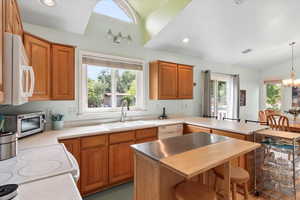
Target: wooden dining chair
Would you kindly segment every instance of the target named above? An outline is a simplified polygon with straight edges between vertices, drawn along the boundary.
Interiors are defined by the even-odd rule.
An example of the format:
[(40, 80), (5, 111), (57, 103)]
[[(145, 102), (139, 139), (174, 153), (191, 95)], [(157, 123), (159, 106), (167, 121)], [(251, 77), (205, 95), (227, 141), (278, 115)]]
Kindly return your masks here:
[(266, 109), (265, 112), (266, 117), (270, 115), (276, 115), (276, 111), (271, 109)]
[(276, 115), (276, 114), (274, 115), (268, 115), (267, 118), (267, 122), (271, 129), (279, 131), (290, 131), (289, 120), (286, 116), (280, 115)]
[(267, 119), (265, 111), (259, 111), (259, 115), (258, 118), (259, 116), (259, 121), (261, 125), (267, 125)]

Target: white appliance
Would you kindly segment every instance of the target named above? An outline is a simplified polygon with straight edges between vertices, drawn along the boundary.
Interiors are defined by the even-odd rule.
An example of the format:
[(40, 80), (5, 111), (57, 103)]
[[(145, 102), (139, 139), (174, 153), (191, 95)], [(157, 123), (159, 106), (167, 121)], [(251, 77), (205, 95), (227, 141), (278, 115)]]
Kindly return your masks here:
[(35, 82), (34, 72), (32, 67), (28, 65), (28, 58), (25, 51), (22, 40), (21, 36), (5, 32), (4, 37), (4, 74), (3, 78), (4, 84), (4, 91), (5, 95), (4, 104), (19, 105), (23, 104), (28, 102), (28, 98), (32, 96), (33, 94)]
[(57, 144), (53, 145), (39, 147), (26, 149), (19, 151), (17, 157), (3, 161), (1, 161), (0, 168), (0, 185), (13, 184), (23, 184), (34, 181), (40, 180), (51, 177), (64, 174), (71, 174), (76, 182), (79, 178), (79, 168), (78, 164), (73, 156), (68, 152), (63, 144)]
[(164, 139), (172, 137), (181, 136), (183, 135), (183, 125), (181, 124), (178, 124), (174, 125), (160, 126), (158, 129), (158, 138), (160, 139)]

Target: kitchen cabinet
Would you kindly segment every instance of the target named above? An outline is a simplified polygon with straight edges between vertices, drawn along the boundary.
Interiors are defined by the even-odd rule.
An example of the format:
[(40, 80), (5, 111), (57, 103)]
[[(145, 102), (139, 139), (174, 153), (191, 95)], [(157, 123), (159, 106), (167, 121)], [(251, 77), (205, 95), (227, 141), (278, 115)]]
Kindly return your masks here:
[[(59, 142), (64, 144), (67, 150), (74, 156), (77, 161), (78, 165), (80, 165), (81, 159), (80, 160), (81, 156), (80, 141), (80, 139), (78, 138), (74, 139), (72, 139), (60, 140)], [(79, 180), (77, 184), (78, 189), (80, 190), (81, 181)]]
[(183, 128), (184, 128), (183, 130), (183, 134), (198, 133), (211, 133), (211, 129), (197, 126), (185, 124)]
[(136, 130), (136, 140), (140, 140), (150, 138), (157, 138), (158, 131), (157, 128), (147, 128), (149, 129), (144, 129)]
[(4, 100), (4, 89), (3, 80), (4, 60), (3, 58), (4, 54), (4, 39), (5, 21), (5, 0), (0, 0), (0, 102), (1, 104)]
[(16, 0), (13, 0), (12, 3), (13, 8), (12, 11), (12, 31), (13, 33), (18, 35), (22, 37), (23, 39), (23, 28), (21, 19), (18, 5)]
[(16, 0), (5, 0), (5, 12), (4, 14), (6, 23), (5, 24), (5, 31), (11, 33), (17, 34), (23, 37), (23, 28), (19, 10), (18, 4)]
[(183, 65), (162, 61), (156, 61), (150, 63), (150, 71), (149, 69), (150, 74), (149, 78), (150, 82), (149, 84), (150, 86), (150, 99), (161, 100), (184, 99), (193, 99), (193, 66)]
[(51, 77), (50, 78), (51, 72), (51, 45), (49, 42), (27, 33), (25, 33), (24, 36), (24, 44), (29, 60), (29, 65), (33, 67), (34, 72), (35, 76), (35, 84), (34, 93), (32, 97), (31, 96), (30, 101), (50, 100), (51, 96), (51, 83), (50, 81)]
[(178, 65), (178, 98), (181, 99), (193, 99), (193, 67), (184, 65)]
[(74, 86), (75, 88), (75, 66), (74, 62), (75, 56), (74, 47), (56, 44), (55, 44), (53, 45), (52, 46), (52, 82), (52, 100), (74, 100), (75, 96), (74, 91), (75, 91)]
[(13, 1), (15, 0), (4, 0), (4, 2), (5, 12), (3, 13), (5, 17), (5, 32), (13, 33), (13, 18), (14, 14), (12, 13), (14, 13), (13, 8), (14, 10), (14, 3)]
[(135, 136), (135, 131), (129, 131), (127, 132), (115, 133), (110, 135), (109, 137), (110, 142), (109, 151), (109, 183), (112, 184), (117, 183), (121, 181), (127, 180), (133, 177), (133, 153), (130, 146), (134, 144)]
[(133, 177), (133, 154), (132, 150), (130, 146), (134, 144), (134, 140), (130, 142), (126, 142), (118, 144), (110, 145), (109, 150), (109, 183), (112, 184), (122, 181), (127, 180)]
[(87, 137), (81, 139), (81, 191), (83, 194), (87, 194), (100, 189), (100, 188), (105, 187), (108, 183), (108, 152), (107, 139), (107, 135), (103, 135), (99, 136), (95, 136)]

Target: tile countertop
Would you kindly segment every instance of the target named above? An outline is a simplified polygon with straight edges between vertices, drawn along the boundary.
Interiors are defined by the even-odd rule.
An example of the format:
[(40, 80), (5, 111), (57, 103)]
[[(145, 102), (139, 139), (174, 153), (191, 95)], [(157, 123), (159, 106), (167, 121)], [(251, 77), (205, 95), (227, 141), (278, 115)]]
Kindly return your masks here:
[[(106, 134), (115, 132), (119, 132), (131, 130), (147, 128), (186, 123), (187, 124), (199, 126), (209, 128), (221, 130), (228, 131), (240, 134), (249, 135), (256, 131), (261, 130), (268, 128), (267, 126), (263, 126), (258, 124), (250, 123), (247, 124), (242, 122), (240, 123), (232, 121), (226, 121), (207, 118), (195, 117), (188, 117), (184, 118), (177, 118), (165, 120), (149, 120), (139, 121), (145, 123), (141, 125), (137, 125), (135, 121), (129, 122), (124, 122), (129, 126), (124, 126), (119, 122), (99, 125), (93, 126), (87, 126), (77, 127), (65, 129), (58, 131), (47, 131), (43, 133), (21, 139), (19, 141), (19, 147), (20, 149), (39, 146), (46, 145), (54, 144), (58, 143), (58, 139), (69, 139), (79, 137), (97, 135), (102, 134)], [(119, 126), (118, 129), (114, 127)]]

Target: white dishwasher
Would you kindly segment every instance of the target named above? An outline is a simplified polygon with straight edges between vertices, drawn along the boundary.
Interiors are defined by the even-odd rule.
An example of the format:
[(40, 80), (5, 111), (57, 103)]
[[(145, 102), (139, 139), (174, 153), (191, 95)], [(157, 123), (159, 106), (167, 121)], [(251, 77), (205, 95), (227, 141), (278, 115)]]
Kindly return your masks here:
[(160, 139), (164, 139), (172, 137), (181, 136), (183, 135), (183, 125), (181, 124), (175, 124), (177, 125), (172, 125), (160, 126), (158, 129), (158, 138)]

